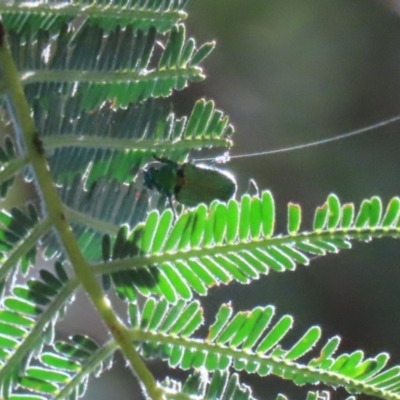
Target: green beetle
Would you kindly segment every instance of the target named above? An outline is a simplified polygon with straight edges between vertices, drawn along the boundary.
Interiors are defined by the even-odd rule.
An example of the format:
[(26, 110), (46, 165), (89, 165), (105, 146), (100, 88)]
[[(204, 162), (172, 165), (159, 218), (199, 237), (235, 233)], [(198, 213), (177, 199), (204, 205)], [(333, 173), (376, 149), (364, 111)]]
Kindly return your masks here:
[(203, 165), (196, 165), (189, 163), (180, 164), (168, 159), (154, 156), (155, 159), (163, 165), (156, 167), (151, 167), (144, 171), (144, 186), (149, 189), (155, 189), (160, 193), (166, 196), (172, 207), (172, 198), (184, 205), (191, 207), (197, 206), (201, 203), (209, 204), (214, 200), (220, 200), (226, 202), (235, 195), (237, 185), (233, 177), (229, 173), (217, 169), (213, 169)]

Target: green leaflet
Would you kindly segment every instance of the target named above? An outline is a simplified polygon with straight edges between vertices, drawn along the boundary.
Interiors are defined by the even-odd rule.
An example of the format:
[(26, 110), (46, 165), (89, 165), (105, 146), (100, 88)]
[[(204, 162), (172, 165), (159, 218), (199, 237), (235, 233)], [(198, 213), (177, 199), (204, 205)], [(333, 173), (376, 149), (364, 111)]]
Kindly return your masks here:
[[(100, 1), (96, 3), (84, 0), (77, 3), (71, 0), (65, 1), (65, 10), (60, 11), (55, 2), (35, 2), (34, 5), (22, 5), (10, 9), (6, 4), (0, 8), (0, 11), (3, 17), (3, 22), (8, 30), (15, 31), (19, 33), (29, 31), (37, 33), (40, 29), (55, 32), (64, 24), (73, 20), (81, 11), (83, 6), (90, 17), (86, 22), (89, 24), (98, 24), (103, 27), (106, 31), (111, 31), (120, 26), (124, 27), (128, 25), (132, 24), (138, 29), (147, 30), (151, 27), (155, 26), (161, 31), (165, 31), (169, 29), (181, 19), (183, 19), (187, 16), (183, 10), (187, 0), (180, 0), (176, 1), (164, 0), (142, 4), (139, 11), (136, 8), (137, 2), (133, 2), (129, 7), (124, 3), (119, 4), (116, 1), (108, 6), (106, 12)], [(120, 18), (115, 18), (116, 13)]]
[[(342, 249), (350, 249), (352, 240), (366, 240), (373, 235), (380, 237), (383, 231), (397, 234), (397, 215), (383, 216), (381, 201), (374, 197), (367, 207), (362, 203), (358, 218), (351, 224), (352, 219), (346, 210), (353, 210), (354, 206), (341, 207), (339, 200), (336, 196), (330, 195), (326, 204), (316, 209), (314, 221), (319, 221), (314, 232), (299, 232), (300, 210), (297, 205), (289, 208), (292, 220), (288, 227), (288, 235), (272, 236), (270, 228), (275, 224), (274, 206), (269, 192), (264, 192), (258, 197), (243, 196), (240, 201), (231, 200), (227, 203), (214, 201), (208, 209), (203, 205), (185, 211), (173, 222), (171, 209), (161, 214), (157, 211), (151, 212), (144, 223), (136, 228), (130, 236), (126, 236), (124, 226), (119, 232), (114, 248), (115, 255), (109, 268), (118, 268), (117, 260), (131, 257), (133, 264), (136, 257), (140, 257), (140, 267), (144, 271), (152, 265), (153, 283), (147, 287), (152, 293), (162, 293), (174, 302), (179, 298), (189, 300), (193, 291), (204, 294), (208, 288), (220, 283), (227, 284), (233, 281), (247, 283), (272, 270), (280, 272), (294, 271), (299, 264), (308, 265), (311, 255), (323, 255), (329, 252), (336, 253)], [(130, 281), (138, 291), (143, 285), (134, 279)], [(390, 213), (399, 212), (397, 206), (388, 206), (393, 208)], [(382, 222), (391, 222), (391, 226), (383, 226)], [(123, 254), (118, 251), (119, 246), (126, 250)], [(269, 226), (264, 234), (266, 220)], [(364, 222), (359, 226), (361, 218), (369, 223)], [(144, 256), (149, 258), (147, 264)], [(268, 206), (263, 208), (264, 201)]]
[[(186, 303), (182, 301), (173, 306), (164, 301), (158, 304), (150, 297), (142, 307), (142, 313), (138, 317), (142, 324), (132, 326), (132, 335), (137, 338), (143, 338), (142, 353), (145, 357), (153, 357), (157, 354), (168, 361), (170, 365), (184, 369), (201, 368), (218, 375), (218, 386), (213, 380), (208, 392), (214, 396), (227, 390), (233, 383), (227, 383), (226, 369), (231, 368), (261, 375), (273, 374), (292, 380), (297, 384), (315, 383), (320, 380), (328, 384), (332, 380), (350, 390), (358, 383), (362, 383), (364, 390), (372, 394), (381, 387), (397, 384), (400, 378), (398, 367), (393, 367), (381, 373), (388, 361), (387, 353), (381, 353), (374, 358), (364, 359), (363, 351), (358, 351), (336, 355), (340, 339), (336, 336), (330, 339), (322, 346), (318, 343), (321, 338), (321, 329), (316, 326), (310, 328), (292, 345), (284, 338), (292, 327), (293, 317), (285, 315), (269, 327), (274, 311), (273, 306), (257, 307), (253, 310), (233, 314), (230, 305), (224, 303), (217, 313), (215, 322), (210, 326), (206, 341), (201, 340), (196, 333), (202, 324), (201, 309), (197, 301)], [(185, 394), (200, 390), (205, 390), (204, 384), (199, 386), (199, 377), (192, 376), (186, 384)], [(321, 346), (319, 358), (310, 360), (309, 364), (296, 361), (300, 358), (308, 357), (315, 346)], [(154, 320), (161, 331), (152, 330), (150, 336), (144, 334), (149, 330), (149, 322)], [(325, 392), (310, 392), (307, 398), (317, 398)], [(169, 345), (169, 340), (173, 341), (173, 345)]]

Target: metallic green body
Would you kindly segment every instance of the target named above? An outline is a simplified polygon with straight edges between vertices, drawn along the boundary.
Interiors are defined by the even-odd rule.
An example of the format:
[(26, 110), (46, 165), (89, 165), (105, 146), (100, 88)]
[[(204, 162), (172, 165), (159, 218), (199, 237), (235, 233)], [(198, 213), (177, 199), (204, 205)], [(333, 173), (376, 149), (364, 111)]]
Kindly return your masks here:
[(236, 183), (233, 177), (224, 171), (214, 169), (204, 166), (195, 165), (190, 163), (179, 164), (167, 159), (161, 158), (155, 158), (162, 164), (159, 168), (151, 167), (145, 172), (145, 187), (158, 190), (162, 194), (166, 195), (171, 200), (172, 196), (181, 204), (191, 207), (197, 206), (201, 203), (210, 204), (212, 201), (217, 199), (225, 202), (234, 196), (236, 189)]
[(235, 194), (236, 188), (236, 184), (232, 177), (228, 175), (223, 171), (209, 168), (202, 166), (198, 166), (188, 163), (182, 164), (183, 183), (176, 188), (175, 193), (176, 200), (181, 203), (188, 206), (196, 206), (201, 203), (209, 204), (214, 200), (220, 200), (226, 202)]

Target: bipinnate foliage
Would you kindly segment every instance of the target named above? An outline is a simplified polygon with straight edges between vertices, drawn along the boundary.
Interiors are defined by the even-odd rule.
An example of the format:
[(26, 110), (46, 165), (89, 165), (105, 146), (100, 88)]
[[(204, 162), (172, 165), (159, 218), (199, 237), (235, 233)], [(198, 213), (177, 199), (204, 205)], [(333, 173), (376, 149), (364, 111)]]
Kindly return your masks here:
[[(387, 399), (400, 399), (400, 366), (387, 367), (390, 358), (385, 352), (366, 359), (363, 352), (340, 353), (340, 337), (323, 338), (319, 326), (312, 326), (301, 335), (289, 334), (295, 319), (289, 315), (279, 315), (274, 305), (258, 305), (248, 311), (235, 313), (231, 304), (222, 304), (211, 324), (204, 324), (202, 300), (210, 288), (231, 283), (249, 284), (264, 273), (293, 271), (317, 257), (351, 248), (351, 242), (399, 236), (400, 199), (395, 197), (384, 207), (379, 197), (364, 200), (357, 209), (353, 204), (342, 204), (333, 193), (315, 212), (312, 230), (303, 231), (300, 205), (287, 205), (287, 232), (275, 233), (275, 202), (269, 190), (252, 197), (249, 193), (225, 203), (217, 201), (174, 213), (164, 198), (142, 187), (142, 169), (158, 155), (179, 163), (186, 161), (190, 151), (211, 147), (230, 148), (233, 129), (225, 115), (210, 100), (198, 99), (188, 116), (176, 115), (170, 98), (173, 91), (205, 78), (201, 65), (214, 46), (214, 42), (198, 45), (193, 38), (186, 38), (184, 0), (65, 0), (33, 0), (25, 2), (6, 0), (0, 4), (0, 78), (2, 118), (13, 127), (14, 136), (5, 138), (0, 149), (0, 195), (4, 198), (17, 173), (34, 182), (39, 201), (0, 212), (0, 284), (2, 300), (0, 310), (0, 397), (7, 399), (83, 398), (89, 380), (111, 366), (114, 352), (121, 351), (142, 386), (146, 399), (255, 399), (250, 388), (240, 382), (239, 371), (265, 376), (272, 374), (300, 385), (320, 383), (332, 388), (343, 387), (352, 399), (360, 393)], [(86, 291), (111, 335), (105, 344), (77, 332), (66, 341), (56, 339), (57, 324), (66, 313), (79, 286)], [(190, 371), (184, 383), (168, 378), (159, 383), (144, 362), (149, 359), (166, 360), (170, 367)], [(127, 305), (127, 316), (119, 317), (106, 297), (112, 289)], [(32, 272), (38, 252), (53, 260), (54, 268)], [(309, 391), (304, 398), (326, 400), (331, 397), (328, 390)], [(266, 388), (268, 398), (287, 399), (283, 394), (270, 394)]]

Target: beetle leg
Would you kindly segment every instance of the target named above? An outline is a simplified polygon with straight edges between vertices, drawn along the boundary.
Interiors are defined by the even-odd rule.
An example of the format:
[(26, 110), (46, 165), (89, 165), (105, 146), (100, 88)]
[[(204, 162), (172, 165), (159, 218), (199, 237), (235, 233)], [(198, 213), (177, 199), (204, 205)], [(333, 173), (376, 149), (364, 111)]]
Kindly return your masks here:
[(181, 188), (187, 184), (187, 180), (185, 178), (184, 173), (182, 168), (178, 168), (180, 169), (177, 169), (177, 186), (176, 184), (174, 191), (176, 195), (180, 190)]
[(174, 222), (176, 222), (177, 218), (177, 213), (174, 205), (172, 201), (172, 196), (167, 196), (169, 204), (173, 212), (174, 218)]
[(257, 196), (261, 195), (257, 184), (255, 180), (254, 179), (250, 179), (248, 183), (248, 185), (247, 192), (252, 193), (253, 193)]
[(169, 158), (161, 157), (160, 157), (153, 153), (153, 158), (157, 161), (161, 163), (169, 165), (173, 165), (175, 168), (177, 165), (177, 163), (168, 159)]

